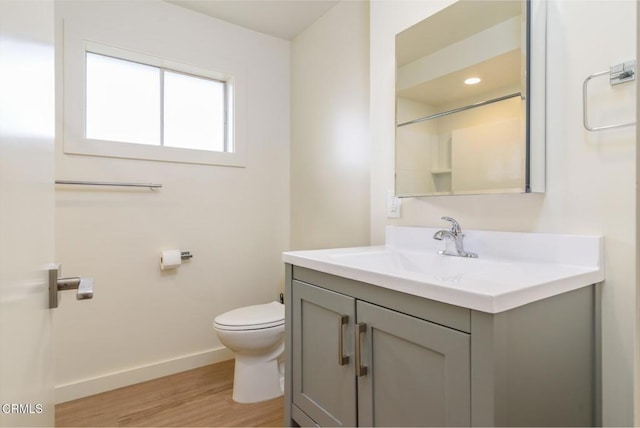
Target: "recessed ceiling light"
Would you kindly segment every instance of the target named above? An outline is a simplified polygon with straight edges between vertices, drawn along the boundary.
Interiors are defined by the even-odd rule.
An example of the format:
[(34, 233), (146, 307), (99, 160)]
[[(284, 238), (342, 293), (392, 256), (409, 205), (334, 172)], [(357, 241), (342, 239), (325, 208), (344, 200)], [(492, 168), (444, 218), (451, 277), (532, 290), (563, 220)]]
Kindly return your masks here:
[(463, 82), (468, 85), (473, 85), (478, 83), (482, 80), (480, 78), (476, 77), (470, 77), (472, 78), (468, 78)]

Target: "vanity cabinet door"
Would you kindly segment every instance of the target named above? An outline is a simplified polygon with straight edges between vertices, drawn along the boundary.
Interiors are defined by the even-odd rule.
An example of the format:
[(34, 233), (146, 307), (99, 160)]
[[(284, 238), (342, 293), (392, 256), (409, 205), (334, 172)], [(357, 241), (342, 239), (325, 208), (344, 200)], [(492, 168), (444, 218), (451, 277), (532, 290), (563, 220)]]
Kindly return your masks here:
[(292, 393), (292, 402), (320, 426), (357, 426), (356, 382), (352, 354), (354, 332), (353, 327), (355, 319), (355, 299), (351, 297), (294, 280), (292, 284), (292, 337), (294, 345), (292, 351), (293, 378)]
[(470, 335), (466, 333), (364, 302), (357, 301), (357, 330), (359, 325), (365, 325), (356, 339), (360, 342), (361, 352), (359, 364), (366, 367), (366, 373), (358, 377), (358, 420), (360, 426), (470, 426)]

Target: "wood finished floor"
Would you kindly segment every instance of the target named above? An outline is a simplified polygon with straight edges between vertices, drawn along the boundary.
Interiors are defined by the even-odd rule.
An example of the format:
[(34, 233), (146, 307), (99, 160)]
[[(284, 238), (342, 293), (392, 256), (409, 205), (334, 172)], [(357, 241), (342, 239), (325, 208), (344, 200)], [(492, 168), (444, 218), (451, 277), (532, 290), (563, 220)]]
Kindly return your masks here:
[(150, 426), (183, 427), (223, 427), (227, 426), (264, 427), (283, 426), (284, 410), (282, 397), (260, 403), (248, 404), (235, 403), (232, 399), (233, 373), (233, 360), (219, 363), (103, 393), (88, 397), (56, 405), (56, 427), (146, 427)]

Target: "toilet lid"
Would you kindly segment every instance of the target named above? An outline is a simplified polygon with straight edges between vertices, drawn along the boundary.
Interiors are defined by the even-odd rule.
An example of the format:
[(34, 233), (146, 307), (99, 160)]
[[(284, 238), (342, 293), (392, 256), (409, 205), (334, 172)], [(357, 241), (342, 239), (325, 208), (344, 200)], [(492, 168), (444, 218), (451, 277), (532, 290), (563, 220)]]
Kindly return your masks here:
[(238, 330), (261, 329), (277, 326), (284, 324), (284, 305), (276, 301), (265, 304), (248, 306), (229, 311), (216, 317), (214, 321), (215, 326), (222, 329), (233, 330)]

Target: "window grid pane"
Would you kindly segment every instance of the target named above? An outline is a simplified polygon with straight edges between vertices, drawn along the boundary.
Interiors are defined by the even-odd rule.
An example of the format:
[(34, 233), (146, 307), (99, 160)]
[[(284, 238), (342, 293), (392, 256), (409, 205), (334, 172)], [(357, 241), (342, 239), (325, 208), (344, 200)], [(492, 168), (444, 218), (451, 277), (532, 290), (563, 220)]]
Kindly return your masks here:
[(86, 79), (86, 138), (93, 139), (153, 145), (160, 145), (160, 93), (159, 88), (160, 72), (159, 68), (87, 52)]
[(164, 70), (163, 123), (163, 144), (168, 147), (172, 147), (225, 152), (225, 82)]

